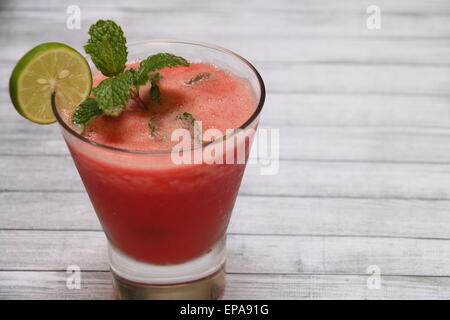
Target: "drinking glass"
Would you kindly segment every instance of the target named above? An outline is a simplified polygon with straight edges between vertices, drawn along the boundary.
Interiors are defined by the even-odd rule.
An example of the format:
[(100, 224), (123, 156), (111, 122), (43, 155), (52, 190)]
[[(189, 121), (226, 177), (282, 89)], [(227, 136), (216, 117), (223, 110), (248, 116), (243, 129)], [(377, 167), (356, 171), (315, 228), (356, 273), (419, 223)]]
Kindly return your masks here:
[[(139, 41), (128, 46), (129, 60), (139, 61), (152, 54), (166, 52), (181, 56), (192, 62), (208, 63), (247, 81), (254, 93), (256, 100), (254, 113), (239, 128), (235, 128), (222, 137), (211, 142), (177, 150), (139, 151), (122, 149), (96, 143), (81, 135), (62, 115), (62, 106), (58, 106), (54, 94), (52, 98), (52, 107), (71, 155), (107, 238), (110, 266), (113, 277), (113, 290), (118, 299), (215, 299), (220, 297), (225, 287), (226, 231), (240, 185), (265, 98), (264, 84), (257, 70), (247, 61), (233, 52), (213, 45), (191, 42), (167, 40)], [(180, 163), (180, 156), (188, 160)], [(96, 67), (89, 61), (94, 72)]]

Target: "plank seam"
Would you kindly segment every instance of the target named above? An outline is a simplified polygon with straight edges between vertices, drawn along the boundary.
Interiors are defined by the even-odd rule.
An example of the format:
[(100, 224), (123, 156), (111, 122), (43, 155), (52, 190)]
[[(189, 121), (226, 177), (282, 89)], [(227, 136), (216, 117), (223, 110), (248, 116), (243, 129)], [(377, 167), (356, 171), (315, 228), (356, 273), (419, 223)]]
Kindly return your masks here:
[[(362, 276), (367, 277), (370, 275), (366, 273), (314, 273), (310, 272), (298, 273), (267, 273), (257, 272), (253, 273), (245, 272), (226, 272), (227, 275), (234, 275), (257, 276), (265, 276), (263, 275), (272, 276)], [(33, 272), (46, 273), (50, 273), (57, 272), (66, 273), (66, 270), (58, 269), (50, 270), (52, 269), (25, 269), (21, 270), (13, 269), (0, 269), (0, 273), (14, 272), (15, 273), (29, 273)], [(450, 278), (450, 275), (421, 275), (399, 274), (381, 274), (381, 277), (399, 277), (422, 278)], [(84, 273), (110, 273), (110, 270), (97, 270), (90, 269), (86, 270), (80, 270)]]
[[(338, 238), (359, 238), (382, 239), (398, 239), (440, 241), (450, 241), (450, 237), (426, 237), (414, 236), (416, 237), (408, 236), (382, 235), (375, 235), (339, 234), (304, 234), (282, 233), (256, 233), (234, 232), (227, 232), (227, 235), (234, 236), (262, 237), (296, 237), (300, 238), (304, 237), (317, 238), (325, 238), (329, 237)], [(22, 232), (22, 231), (31, 232), (47, 232), (51, 233), (56, 232), (84, 232), (101, 233), (105, 232), (101, 229), (51, 229), (39, 228), (35, 229), (27, 228), (0, 228), (0, 231), (9, 232), (17, 231)]]

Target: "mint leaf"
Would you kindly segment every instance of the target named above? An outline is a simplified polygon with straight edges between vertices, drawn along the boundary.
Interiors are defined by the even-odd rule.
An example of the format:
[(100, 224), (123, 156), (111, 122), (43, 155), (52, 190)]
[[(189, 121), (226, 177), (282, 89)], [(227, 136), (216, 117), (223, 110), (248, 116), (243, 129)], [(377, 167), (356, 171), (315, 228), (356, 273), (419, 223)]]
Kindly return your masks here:
[(159, 82), (160, 79), (162, 79), (162, 75), (160, 73), (156, 73), (150, 77), (150, 81), (153, 83), (155, 83)]
[(137, 84), (137, 78), (138, 74), (137, 70), (133, 69), (128, 69), (122, 74), (118, 76), (121, 77), (128, 83), (130, 87), (135, 87)]
[(125, 109), (126, 106), (124, 105), (119, 105), (112, 107), (108, 108), (103, 111), (105, 115), (113, 117), (117, 117), (120, 116)]
[(159, 86), (155, 83), (152, 83), (150, 90), (150, 96), (151, 100), (152, 100), (158, 103), (160, 102), (160, 90)]
[(140, 67), (138, 71), (138, 76), (137, 85), (144, 85), (148, 80), (148, 74), (157, 70), (162, 69), (166, 67), (173, 67), (181, 65), (182, 66), (189, 66), (189, 62), (183, 58), (169, 53), (158, 53), (147, 58), (140, 63)]
[(184, 113), (178, 114), (175, 119), (181, 121), (184, 128), (187, 129), (192, 130), (194, 137), (194, 143), (199, 144), (202, 142), (202, 134), (201, 129), (199, 124), (191, 113), (186, 112), (182, 112)]
[(152, 135), (157, 129), (156, 120), (156, 116), (153, 116), (149, 118), (148, 125), (151, 132)]
[(125, 73), (115, 77), (106, 79), (100, 83), (97, 87), (92, 89), (93, 94), (98, 103), (98, 107), (106, 113), (117, 116), (119, 114), (116, 114), (118, 110), (123, 110), (128, 102), (130, 95), (130, 88), (132, 87), (132, 83), (130, 81), (130, 73)]
[(87, 123), (103, 113), (103, 111), (99, 108), (96, 100), (91, 98), (88, 98), (82, 102), (77, 108), (73, 115), (72, 116), (72, 123), (76, 125), (86, 125)]
[(184, 83), (187, 85), (191, 85), (196, 83), (202, 80), (207, 79), (211, 77), (211, 74), (209, 73), (201, 73), (191, 78), (188, 82)]
[(194, 125), (195, 119), (192, 114), (191, 114), (187, 112), (184, 112), (176, 116), (176, 119), (179, 120), (186, 122), (187, 124)]
[(162, 77), (159, 73), (157, 73), (150, 77), (151, 86), (150, 89), (150, 99), (158, 103), (160, 102), (160, 89), (158, 85), (157, 84)]
[[(189, 66), (189, 62), (183, 58), (169, 53), (160, 53), (153, 55), (142, 61), (138, 70), (133, 69), (125, 70), (126, 66), (128, 53), (126, 45), (126, 39), (120, 26), (110, 20), (99, 20), (91, 26), (89, 32), (90, 37), (84, 48), (86, 53), (90, 55), (94, 64), (101, 73), (109, 78), (101, 82), (97, 87), (92, 89), (93, 98), (88, 98), (80, 105), (72, 116), (72, 122), (77, 125), (84, 125), (96, 117), (102, 114), (115, 117), (119, 116), (125, 109), (131, 97), (146, 110), (145, 104), (139, 96), (139, 87), (150, 81), (152, 85), (150, 89), (150, 99), (159, 102), (161, 93), (157, 83), (163, 77), (158, 73), (153, 73), (166, 67)], [(195, 120), (192, 115), (185, 112), (180, 117), (191, 127)], [(149, 121), (149, 126), (152, 132), (156, 130), (155, 121), (152, 117)]]
[(127, 54), (126, 39), (120, 26), (110, 20), (100, 20), (91, 26), (89, 30), (90, 38), (84, 48), (86, 53), (90, 55), (95, 66), (106, 76), (116, 76), (124, 70), (127, 59)]

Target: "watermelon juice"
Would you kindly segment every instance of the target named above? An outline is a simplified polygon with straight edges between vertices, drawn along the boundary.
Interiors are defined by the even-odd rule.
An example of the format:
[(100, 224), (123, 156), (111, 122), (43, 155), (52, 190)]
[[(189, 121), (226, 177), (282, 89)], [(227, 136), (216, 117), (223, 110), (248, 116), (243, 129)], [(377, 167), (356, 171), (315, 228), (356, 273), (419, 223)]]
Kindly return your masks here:
[[(220, 239), (226, 229), (243, 174), (245, 164), (199, 164), (173, 165), (169, 156), (157, 155), (158, 163), (154, 164), (152, 160), (144, 156), (138, 156), (139, 160), (119, 160), (123, 155), (104, 155), (108, 160), (102, 158), (99, 151), (86, 152), (69, 142), (69, 147), (78, 170), (105, 231), (112, 244), (124, 253), (134, 259), (155, 264), (172, 264), (181, 263), (205, 253)], [(162, 78), (159, 83), (161, 95), (160, 103), (149, 101), (145, 109), (133, 101), (119, 118), (101, 116), (88, 125), (83, 135), (91, 141), (118, 148), (141, 151), (154, 151), (170, 149), (177, 141), (170, 141), (171, 131), (182, 125), (176, 118), (179, 113), (188, 112), (201, 121), (203, 131), (213, 128), (225, 133), (227, 129), (236, 129), (248, 119), (256, 108), (255, 97), (248, 83), (210, 65), (204, 64), (192, 64), (188, 67), (166, 68), (160, 71)], [(198, 74), (210, 74), (209, 78), (192, 85), (185, 83)], [(154, 116), (157, 127), (154, 138), (149, 131), (148, 120)], [(97, 74), (94, 78), (94, 86), (104, 78)], [(148, 102), (144, 95), (142, 100)]]
[[(181, 265), (194, 261), (204, 260), (223, 240), (243, 175), (246, 161), (264, 98), (264, 90), (262, 80), (250, 64), (238, 56), (217, 48), (205, 48), (212, 51), (204, 63), (196, 50), (206, 50), (196, 47), (188, 52), (175, 52), (193, 62), (188, 67), (180, 66), (159, 70), (161, 77), (158, 83), (160, 94), (159, 102), (151, 99), (149, 85), (139, 88), (139, 101), (130, 101), (122, 115), (116, 118), (103, 115), (89, 123), (81, 135), (69, 125), (71, 112), (57, 109), (57, 117), (63, 128), (63, 134), (79, 173), (110, 244), (113, 249), (131, 265), (160, 267)], [(196, 126), (190, 127), (178, 116), (186, 113), (192, 115), (197, 123), (201, 122), (201, 142), (181, 146), (180, 139), (172, 139), (174, 130), (183, 129), (195, 136)], [(155, 279), (147, 280), (140, 276), (126, 277), (132, 268), (128, 266), (121, 271), (121, 277), (140, 282), (159, 283)], [(219, 266), (201, 266), (206, 270), (197, 270), (196, 274), (204, 276), (211, 271), (216, 271)], [(180, 154), (193, 161), (185, 164), (175, 160)], [(94, 87), (106, 78), (94, 73)], [(195, 276), (178, 278), (184, 281), (195, 281)], [(139, 67), (139, 62), (127, 64), (129, 69)], [(243, 154), (244, 160), (237, 164), (238, 154)], [(199, 152), (203, 161), (197, 161)]]

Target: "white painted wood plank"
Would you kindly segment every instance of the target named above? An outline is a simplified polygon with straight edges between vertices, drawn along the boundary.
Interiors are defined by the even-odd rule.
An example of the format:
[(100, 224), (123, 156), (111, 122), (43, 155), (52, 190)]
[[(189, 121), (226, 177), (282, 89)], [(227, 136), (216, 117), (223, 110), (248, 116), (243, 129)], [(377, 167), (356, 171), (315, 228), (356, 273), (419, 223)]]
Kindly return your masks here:
[[(252, 62), (267, 61), (282, 61), (288, 63), (295, 63), (353, 64), (391, 64), (411, 65), (420, 64), (449, 65), (450, 38), (414, 38), (400, 39), (364, 37), (360, 38), (350, 38), (340, 37), (323, 39), (319, 37), (289, 37), (277, 36), (263, 39), (256, 37), (250, 37), (246, 40), (226, 37), (215, 37), (211, 36), (211, 40), (222, 46), (226, 47), (238, 53)], [(15, 50), (17, 55), (21, 46), (7, 50)], [(10, 57), (6, 51), (4, 58)]]
[(203, 39), (212, 33), (218, 36), (237, 36), (241, 37), (258, 36), (323, 36), (330, 37), (341, 36), (364, 37), (448, 37), (450, 27), (447, 14), (406, 14), (402, 12), (391, 13), (387, 10), (383, 13), (382, 28), (378, 30), (369, 30), (366, 26), (367, 15), (366, 10), (367, 6), (356, 6), (350, 11), (311, 11), (291, 10), (287, 7), (282, 10), (211, 10), (207, 9), (183, 10), (123, 10), (104, 8), (83, 11), (82, 26), (80, 30), (73, 31), (66, 28), (66, 20), (68, 16), (64, 10), (57, 11), (45, 10), (10, 10), (0, 11), (2, 28), (7, 31), (3, 34), (7, 37), (12, 29), (16, 33), (24, 33), (28, 31), (30, 35), (46, 37), (41, 28), (28, 28), (28, 24), (31, 19), (35, 25), (46, 25), (55, 30), (74, 33), (79, 32), (86, 36), (87, 27), (100, 18), (113, 19), (123, 26), (126, 33), (130, 31), (129, 39), (139, 40), (151, 38), (172, 37), (177, 36), (186, 39)]
[(352, 299), (448, 299), (450, 295), (450, 282), (448, 278), (423, 277), (406, 277), (382, 276), (381, 289), (367, 289), (367, 276), (343, 275), (250, 275), (228, 274), (224, 299), (278, 299), (282, 300), (297, 299), (331, 299), (335, 300)]
[[(353, 64), (390, 64), (413, 65), (417, 64), (444, 65), (450, 64), (450, 39), (444, 38), (414, 38), (400, 39), (364, 37), (360, 38), (351, 38), (340, 37), (323, 39), (319, 37), (297, 36), (286, 36), (248, 37), (244, 38), (238, 37), (219, 36), (214, 34), (204, 35), (201, 40), (213, 43), (225, 47), (238, 53), (253, 63), (263, 61), (294, 63)], [(15, 62), (32, 47), (44, 39), (38, 39), (27, 33), (22, 33), (12, 40), (9, 38), (0, 36), (0, 44), (3, 48), (1, 60)], [(46, 41), (59, 41), (71, 44), (83, 52), (82, 46), (86, 41), (86, 34), (81, 32), (71, 33), (58, 28), (54, 29), (45, 30), (45, 42)]]
[[(285, 300), (290, 299), (448, 299), (450, 295), (450, 282), (449, 278), (425, 277), (409, 277), (383, 276), (380, 289), (368, 289), (366, 284), (367, 276), (349, 275), (254, 275), (228, 274), (226, 280), (226, 287), (223, 299), (281, 299)], [(81, 290), (69, 290), (66, 286), (67, 273), (63, 272), (26, 272), (22, 271), (8, 272), (2, 271), (0, 275), (0, 300), (17, 299), (112, 299), (112, 287), (111, 276), (109, 272), (82, 272)]]
[(64, 272), (22, 272), (18, 271), (8, 272), (0, 272), (0, 300), (42, 299), (47, 300), (71, 299), (75, 300), (88, 299), (113, 299), (111, 274), (108, 272), (83, 272), (82, 277), (81, 290), (67, 290), (66, 281), (68, 275)]
[[(422, 96), (380, 95), (373, 94), (365, 95), (341, 94), (282, 94), (270, 93), (267, 97), (262, 116), (261, 124), (273, 126), (330, 127), (411, 127), (419, 128), (436, 127), (450, 128), (450, 96)], [(17, 130), (21, 131), (26, 125), (27, 130), (33, 131), (33, 136), (39, 135), (42, 130), (52, 130), (56, 133), (57, 129), (47, 129), (53, 126), (38, 126), (27, 121), (17, 114), (10, 101), (5, 90), (0, 90), (0, 130), (5, 130), (9, 135), (13, 135)], [(11, 128), (5, 126), (14, 126), (15, 130)]]
[(84, 191), (83, 193), (0, 193), (0, 229), (61, 229), (84, 230), (101, 230), (100, 225), (87, 195)]
[[(279, 130), (280, 137), (279, 146), (280, 158), (284, 160), (316, 160), (339, 161), (371, 161), (410, 162), (450, 163), (450, 129), (432, 129), (386, 128), (366, 128), (282, 127), (265, 126), (261, 124), (260, 130)], [(0, 127), (0, 155), (40, 155), (68, 155), (68, 151), (56, 125), (52, 126), (43, 126), (33, 125), (27, 121), (3, 123)]]
[[(368, 266), (376, 264), (384, 275), (450, 276), (450, 267), (447, 262), (450, 258), (450, 241), (433, 239), (379, 238), (327, 236), (291, 236), (259, 235), (228, 235), (228, 248), (227, 271), (233, 273), (267, 273), (290, 274), (305, 273), (346, 274), (365, 274)], [(107, 258), (106, 239), (103, 232), (85, 231), (31, 231), (1, 230), (0, 235), (0, 270), (38, 270), (51, 271), (66, 270), (67, 266), (77, 264), (82, 270), (107, 271), (109, 267)]]
[(243, 194), (270, 195), (282, 195), (332, 197), (339, 197), (390, 198), (399, 198), (448, 199), (450, 195), (449, 188), (450, 184), (449, 165), (441, 165), (396, 164), (370, 163), (349, 163), (301, 162), (288, 161), (280, 163), (280, 169), (278, 174), (274, 176), (259, 176), (259, 168), (250, 166), (246, 173), (241, 189)]
[[(137, 11), (155, 11), (172, 10), (176, 9), (181, 10), (228, 10), (233, 11), (238, 9), (242, 10), (279, 11), (301, 11), (312, 12), (316, 11), (335, 12), (360, 11), (373, 3), (369, 0), (349, 0), (338, 2), (326, 0), (304, 0), (300, 1), (290, 0), (279, 0), (275, 2), (271, 1), (251, 0), (242, 1), (238, 0), (230, 0), (226, 2), (214, 0), (199, 0), (195, 1), (183, 0), (168, 0), (159, 2), (155, 1), (129, 0), (125, 3), (121, 1), (95, 2), (87, 0), (78, 0), (77, 3), (82, 8), (89, 10), (112, 9), (124, 12)], [(386, 0), (380, 0), (376, 2), (380, 7), (388, 12), (395, 12), (407, 14), (415, 13), (426, 14), (445, 14), (450, 13), (450, 6), (446, 0), (430, 0), (425, 3), (419, 0), (398, 0), (394, 1)], [(17, 0), (4, 5), (7, 10), (11, 11), (18, 10), (45, 10), (60, 11), (65, 9), (68, 5), (73, 4), (70, 0), (48, 0), (44, 2), (40, 1), (26, 0)]]
[(450, 162), (450, 129), (434, 130), (378, 128), (376, 129), (358, 128), (289, 128), (280, 128), (280, 159), (318, 160), (361, 161), (427, 162)]
[[(450, 128), (450, 96), (423, 96), (383, 95), (369, 94), (365, 95), (347, 94), (311, 94), (303, 93), (286, 94), (268, 93), (263, 111), (261, 122), (265, 125), (285, 127), (286, 126), (315, 127), (411, 127), (419, 128), (434, 127)], [(32, 137), (38, 137), (46, 131), (56, 132), (57, 130), (48, 126), (35, 125), (24, 119), (15, 111), (5, 90), (0, 90), (0, 130), (4, 130), (2, 134), (13, 135), (27, 130), (32, 132)], [(49, 139), (58, 138), (55, 136), (44, 136)]]
[[(128, 1), (126, 5), (119, 3), (99, 3), (88, 1), (78, 2), (83, 13), (82, 30), (70, 30), (65, 27), (65, 10), (71, 2), (42, 2), (38, 4), (33, 1), (17, 1), (4, 10), (4, 18), (1, 23), (5, 25), (14, 23), (14, 36), (11, 40), (6, 25), (0, 39), (3, 49), (2, 59), (14, 60), (28, 50), (31, 44), (46, 41), (59, 41), (66, 42), (80, 49), (86, 38), (87, 27), (98, 17), (97, 12), (117, 16), (132, 22), (125, 25), (129, 39), (145, 39), (165, 36), (188, 38), (187, 27), (200, 28), (200, 35), (192, 34), (192, 39), (215, 42), (235, 50), (251, 60), (301, 61), (306, 62), (329, 61), (368, 63), (448, 63), (449, 38), (436, 38), (434, 31), (436, 25), (448, 25), (447, 21), (431, 24), (432, 39), (413, 38), (424, 29), (420, 21), (432, 11), (435, 18), (450, 12), (449, 4), (443, 1), (425, 5), (420, 1), (401, 5), (399, 2), (385, 1), (378, 4), (389, 17), (387, 21), (397, 22), (409, 14), (412, 20), (410, 30), (415, 32), (411, 39), (396, 39), (392, 41), (378, 38), (382, 30), (368, 32), (364, 38), (337, 38), (339, 34), (325, 40), (306, 34), (290, 34), (292, 29), (305, 22), (313, 24), (313, 33), (326, 31), (329, 24), (333, 24), (332, 33), (343, 31), (339, 26), (339, 19), (349, 20), (347, 16), (349, 12), (358, 16), (357, 29), (365, 30), (365, 8), (372, 3), (357, 1), (351, 3), (347, 1), (337, 4), (327, 1), (321, 3), (289, 1), (285, 3), (272, 3), (268, 1), (234, 2), (206, 2), (176, 1), (160, 3), (136, 1)], [(201, 15), (200, 19), (191, 18), (188, 24), (181, 23), (161, 28), (148, 28), (147, 21), (169, 17), (171, 21), (179, 21), (174, 15)], [(31, 14), (38, 28), (18, 29), (17, 19), (28, 20)], [(270, 33), (275, 28), (267, 28), (267, 23), (283, 24), (282, 31), (275, 34)], [(214, 24), (213, 28), (224, 28), (226, 32), (205, 32), (207, 22)], [(264, 15), (268, 13), (275, 16), (267, 19), (251, 18), (252, 24), (248, 23), (251, 14)], [(215, 20), (228, 13), (227, 22), (218, 26)], [(291, 18), (300, 11), (313, 18)], [(249, 36), (244, 32), (253, 25), (256, 33)], [(139, 19), (138, 14), (145, 15), (146, 19)], [(392, 37), (392, 30), (388, 30), (387, 36)], [(39, 32), (38, 40), (32, 32)], [(240, 29), (233, 33), (233, 28)], [(314, 19), (315, 13), (320, 15)], [(7, 21), (9, 17), (15, 21)]]
[(228, 248), (227, 271), (235, 273), (309, 273), (358, 274), (365, 273), (368, 266), (377, 265), (383, 274), (392, 275), (437, 275), (446, 276), (450, 275), (450, 267), (444, 265), (449, 257), (450, 241), (444, 240), (429, 240), (353, 237), (337, 237), (259, 236), (247, 236), (237, 235), (228, 237)]
[[(33, 41), (71, 41), (79, 47), (86, 34), (85, 30), (100, 12), (124, 24), (135, 39), (180, 35), (187, 38), (217, 42), (255, 60), (272, 91), (290, 93), (274, 95), (273, 105), (287, 104), (292, 111), (271, 113), (272, 124), (286, 126), (310, 125), (346, 126), (429, 126), (448, 127), (449, 117), (449, 5), (448, 1), (418, 2), (379, 2), (383, 13), (383, 28), (378, 32), (368, 31), (365, 27), (367, 1), (339, 3), (325, 1), (291, 2), (206, 2), (195, 3), (182, 1), (158, 3), (130, 1), (126, 3), (108, 3), (106, 8), (94, 2), (81, 2), (84, 11), (83, 30), (75, 32), (65, 29), (65, 2), (59, 2), (51, 9), (35, 2), (13, 2), (18, 10), (0, 11), (2, 33), (0, 43), (14, 49), (6, 49), (4, 59), (19, 57), (18, 50), (29, 47)], [(427, 275), (448, 275), (448, 240), (379, 238), (375, 236), (448, 237), (447, 224), (448, 201), (278, 198), (246, 197), (237, 207), (230, 231), (237, 233), (299, 234), (318, 233), (327, 237), (308, 237), (248, 235), (231, 235), (229, 268), (238, 272), (298, 272), (365, 273), (366, 264), (379, 264), (383, 273), (424, 275), (428, 277), (387, 277), (381, 290), (366, 290), (366, 276), (289, 275), (232, 275), (225, 298), (265, 298), (269, 296), (289, 298), (393, 298), (418, 297), (449, 298), (449, 279)], [(251, 167), (242, 190), (246, 194), (349, 197), (449, 198), (448, 165), (422, 165), (289, 162), (282, 162), (280, 174), (275, 177), (260, 177)], [(359, 128), (345, 130), (283, 127), (284, 133), (297, 139), (283, 139), (282, 151), (288, 158), (372, 161), (413, 161), (448, 162), (448, 130), (389, 129), (367, 130)], [(72, 197), (73, 213), (80, 212), (75, 221), (94, 229), (98, 227), (83, 193), (63, 194), (35, 192), (47, 188), (79, 192), (83, 189), (69, 158), (45, 157), (0, 157), (0, 189), (30, 190), (34, 193), (0, 193), (0, 215), (8, 214), (0, 226), (20, 226), (29, 211), (33, 213), (23, 228), (33, 227), (40, 213), (49, 212), (40, 222), (43, 229), (70, 226), (73, 216), (55, 217), (62, 202)], [(81, 258), (83, 266), (106, 270), (105, 257), (97, 254), (103, 250), (104, 238), (101, 232), (2, 231), (0, 245), (0, 265), (14, 268), (51, 266), (51, 270), (63, 270), (73, 257)], [(69, 298), (73, 292), (63, 293), (65, 272), (0, 272), (0, 297), (22, 296), (31, 292), (35, 298), (54, 295)], [(31, 138), (32, 129), (23, 129), (20, 122), (8, 122), (12, 125), (3, 127), (9, 140), (0, 140), (0, 148), (12, 153), (25, 149), (14, 149), (20, 142), (24, 147), (31, 141), (37, 152), (64, 154), (64, 146), (52, 127)], [(110, 293), (109, 273), (88, 273), (89, 284), (82, 297), (96, 297)], [(14, 63), (10, 60), (2, 63), (0, 75), (6, 80)], [(148, 19), (167, 28), (146, 28)], [(327, 95), (296, 95), (291, 92), (319, 92)], [(387, 41), (383, 38), (409, 37), (406, 41)], [(40, 28), (28, 28), (31, 17)], [(279, 70), (288, 65), (286, 74), (279, 78)], [(398, 93), (419, 96), (399, 99)], [(297, 108), (307, 103), (315, 109)], [(171, 9), (175, 5), (182, 5), (175, 14)], [(345, 234), (358, 235), (363, 237), (338, 237)], [(247, 9), (235, 13), (237, 5)], [(263, 42), (272, 39), (269, 49)], [(19, 42), (11, 44), (11, 34)], [(60, 289), (54, 290), (55, 278)], [(362, 101), (368, 96), (374, 100)]]
[(0, 246), (1, 257), (0, 258), (0, 269), (5, 270), (45, 270), (45, 265), (51, 270), (65, 270), (70, 265), (79, 265), (82, 270), (100, 270), (104, 271), (109, 269), (107, 253), (106, 240), (103, 232), (87, 232), (75, 231), (71, 232), (67, 231), (63, 232), (33, 231), (0, 231), (0, 237), (2, 240)]
[(425, 66), (415, 67), (394, 65), (390, 66), (360, 65), (311, 65), (287, 64), (283, 67), (278, 63), (257, 63), (256, 66), (265, 80), (266, 86), (272, 90), (278, 92), (335, 93), (375, 93), (392, 94), (447, 95), (450, 91), (450, 67), (435, 67)]
[[(433, 238), (450, 239), (450, 214), (450, 201), (398, 200), (298, 198), (276, 197), (259, 197), (239, 196), (227, 232), (235, 234), (314, 235), (325, 236), (329, 235), (350, 236)], [(20, 193), (0, 193), (0, 229), (84, 230), (102, 230), (86, 193)]]
[[(450, 95), (450, 67), (436, 66), (425, 66), (415, 67), (395, 65), (341, 65), (303, 64), (259, 62), (254, 65), (260, 71), (268, 90), (277, 92), (336, 93), (347, 93), (364, 94), (371, 93), (394, 94), (441, 95)], [(9, 62), (2, 62), (0, 68), (0, 77), (8, 79), (14, 64)], [(0, 84), (0, 89), (7, 89), (7, 81)], [(424, 79), (434, 79), (431, 81), (424, 81)]]
[[(295, 196), (310, 197), (334, 197), (397, 198), (450, 199), (450, 165), (442, 164), (407, 164), (387, 163), (311, 162), (281, 161), (278, 175), (260, 175), (260, 168), (255, 165), (248, 165), (240, 192), (249, 195)], [(0, 191), (79, 191), (84, 190), (71, 158), (67, 157), (29, 157), (1, 156), (0, 161)]]
[(450, 128), (450, 96), (441, 97), (425, 96), (382, 95), (371, 94), (365, 95), (343, 94), (279, 94), (269, 93), (263, 112), (262, 121), (268, 125), (291, 126), (317, 126), (324, 127), (328, 126), (385, 127), (439, 127)]

